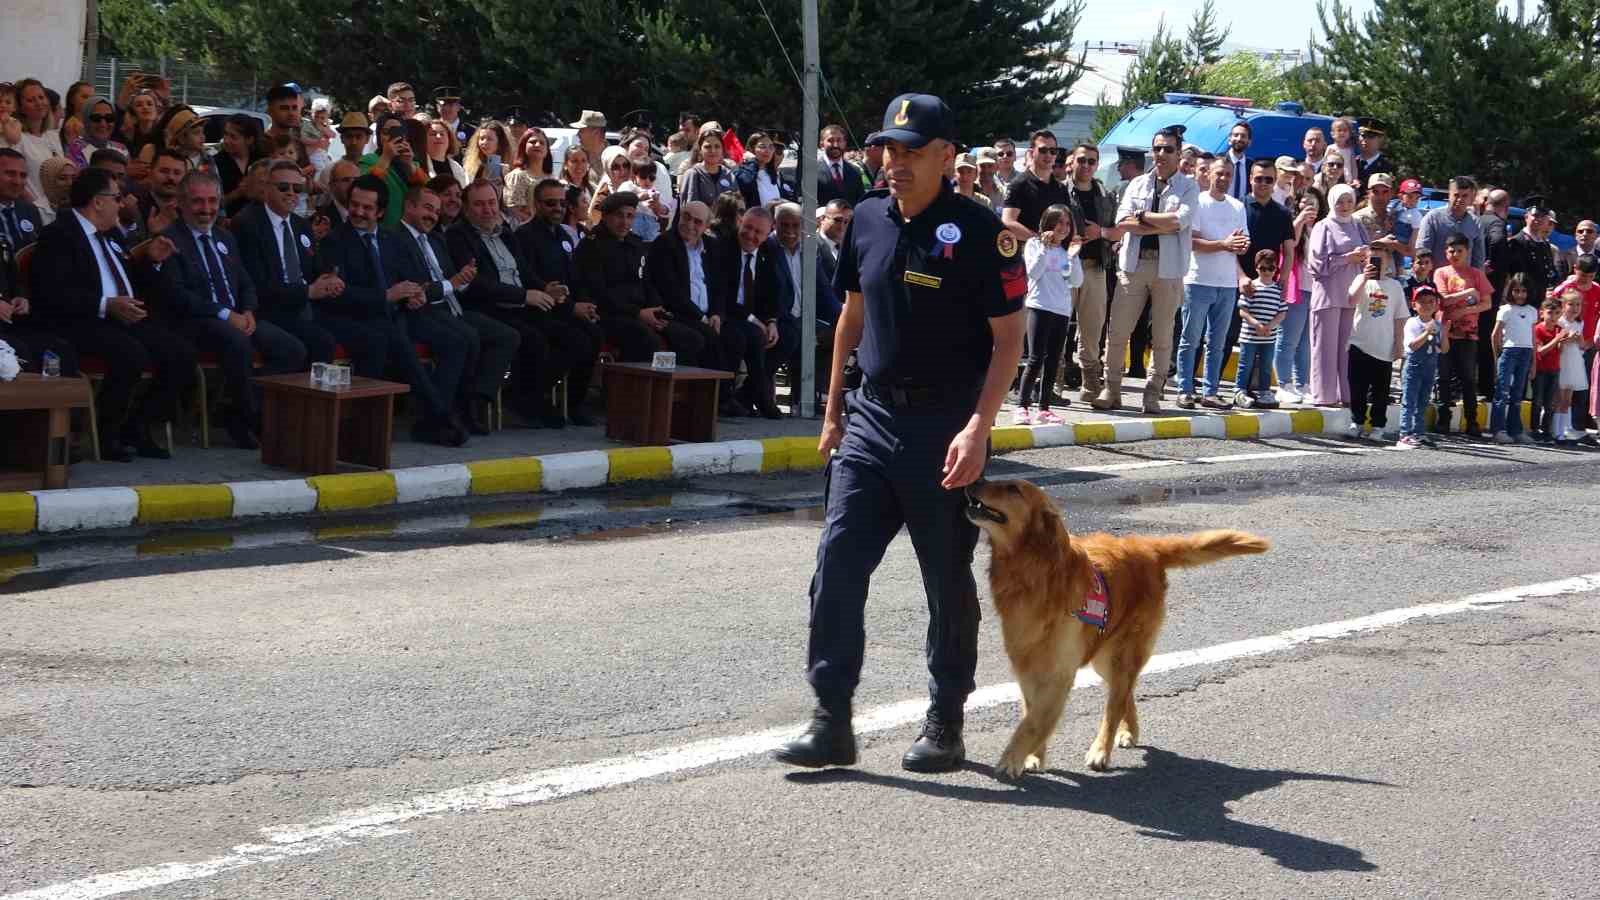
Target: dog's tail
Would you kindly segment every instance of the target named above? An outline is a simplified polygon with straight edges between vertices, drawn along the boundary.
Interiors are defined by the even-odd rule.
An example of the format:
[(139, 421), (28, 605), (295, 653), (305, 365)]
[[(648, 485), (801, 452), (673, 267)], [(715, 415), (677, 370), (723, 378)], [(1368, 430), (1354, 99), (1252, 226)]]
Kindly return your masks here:
[(1193, 567), (1211, 563), (1233, 556), (1265, 553), (1271, 546), (1266, 538), (1234, 530), (1211, 530), (1184, 535), (1150, 539), (1158, 559), (1164, 567)]

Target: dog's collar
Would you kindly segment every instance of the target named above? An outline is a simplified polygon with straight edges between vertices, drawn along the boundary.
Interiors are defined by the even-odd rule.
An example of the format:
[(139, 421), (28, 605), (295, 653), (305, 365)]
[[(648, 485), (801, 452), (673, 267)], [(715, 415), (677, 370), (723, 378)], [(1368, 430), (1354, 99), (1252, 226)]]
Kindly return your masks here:
[(1091, 584), (1085, 596), (1083, 608), (1075, 612), (1076, 617), (1103, 632), (1109, 620), (1109, 593), (1107, 584), (1099, 568), (1091, 566)]

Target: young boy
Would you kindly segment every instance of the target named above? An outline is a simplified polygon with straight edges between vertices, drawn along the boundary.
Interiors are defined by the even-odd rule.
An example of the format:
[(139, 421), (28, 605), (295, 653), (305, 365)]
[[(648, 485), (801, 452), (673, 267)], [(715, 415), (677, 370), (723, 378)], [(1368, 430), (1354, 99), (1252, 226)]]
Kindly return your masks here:
[(1424, 247), (1418, 247), (1412, 261), (1411, 273), (1406, 279), (1403, 286), (1406, 301), (1409, 308), (1415, 289), (1422, 285), (1432, 285), (1432, 280), (1435, 267), (1431, 249)]
[(1440, 387), (1434, 432), (1448, 434), (1451, 426), (1451, 409), (1454, 401), (1461, 401), (1466, 435), (1475, 438), (1483, 437), (1478, 422), (1477, 364), (1478, 326), (1480, 313), (1488, 309), (1494, 295), (1493, 289), (1484, 273), (1469, 264), (1469, 240), (1462, 234), (1454, 233), (1446, 241), (1447, 264), (1434, 272), (1434, 282), (1443, 319), (1449, 333), (1449, 349), (1440, 353), (1438, 377)]
[(1559, 385), (1564, 331), (1560, 323), (1563, 302), (1555, 298), (1546, 298), (1541, 305), (1541, 319), (1534, 329), (1535, 357), (1535, 372), (1533, 381), (1530, 419), (1534, 440), (1548, 444), (1555, 439), (1553, 428), (1557, 392)]
[(1491, 337), (1492, 347), (1498, 359), (1495, 396), (1491, 416), (1491, 430), (1497, 443), (1529, 444), (1533, 442), (1523, 431), (1521, 406), (1534, 356), (1534, 332), (1537, 316), (1528, 303), (1528, 291), (1525, 274), (1520, 272), (1512, 275), (1506, 286), (1506, 304), (1497, 311)]
[(1252, 297), (1240, 296), (1237, 304), (1242, 321), (1240, 336), (1241, 348), (1234, 399), (1235, 405), (1245, 408), (1277, 408), (1279, 404), (1270, 388), (1273, 356), (1279, 328), (1287, 313), (1280, 288), (1275, 279), (1278, 267), (1276, 250), (1264, 249), (1256, 254), (1255, 260), (1258, 276), (1253, 283), (1254, 288)]
[(1390, 430), (1387, 416), (1394, 361), (1402, 355), (1405, 308), (1401, 301), (1405, 289), (1392, 277), (1392, 255), (1375, 254), (1349, 290), (1356, 303), (1356, 311), (1348, 351), (1348, 361), (1351, 390), (1350, 405), (1352, 416), (1349, 432), (1352, 437), (1394, 440), (1397, 434)]
[(670, 220), (672, 212), (669, 199), (663, 196), (655, 188), (657, 169), (653, 159), (633, 162), (631, 179), (623, 183), (618, 190), (635, 192), (640, 198), (640, 204), (632, 226), (632, 233), (648, 244), (659, 236), (664, 222)]
[(1437, 316), (1439, 309), (1439, 295), (1434, 288), (1422, 284), (1414, 293), (1412, 303), (1417, 315), (1406, 322), (1404, 333), (1404, 352), (1401, 433), (1396, 449), (1407, 450), (1433, 445), (1422, 435), (1423, 412), (1438, 371), (1440, 357), (1450, 349), (1449, 329), (1441, 329)]

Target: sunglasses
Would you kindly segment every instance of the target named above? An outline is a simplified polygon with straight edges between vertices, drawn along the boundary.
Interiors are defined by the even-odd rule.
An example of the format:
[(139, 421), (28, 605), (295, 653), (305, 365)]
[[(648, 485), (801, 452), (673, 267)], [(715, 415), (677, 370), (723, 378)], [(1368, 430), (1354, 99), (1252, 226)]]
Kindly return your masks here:
[(1344, 162), (1336, 160), (1329, 160), (1324, 163), (1324, 167), (1339, 168), (1344, 168)]
[(1165, 154), (1175, 154), (1179, 152), (1178, 147), (1166, 146), (1152, 146), (1152, 153)]
[(115, 122), (116, 118), (115, 114), (91, 114), (87, 119), (92, 123), (98, 123), (111, 124)]
[(560, 198), (547, 198), (538, 201), (541, 206), (553, 207), (558, 207), (567, 206), (566, 198), (562, 197)]
[(1267, 175), (1261, 176), (1253, 176), (1251, 180), (1255, 183), (1260, 183), (1264, 184), (1271, 183), (1275, 183), (1276, 179), (1275, 176)]
[(301, 183), (278, 182), (273, 185), (276, 190), (285, 193), (306, 193), (308, 189), (306, 185)]
[(1097, 166), (1099, 161), (1098, 158), (1080, 157), (1075, 160), (1076, 164), (1080, 165)]

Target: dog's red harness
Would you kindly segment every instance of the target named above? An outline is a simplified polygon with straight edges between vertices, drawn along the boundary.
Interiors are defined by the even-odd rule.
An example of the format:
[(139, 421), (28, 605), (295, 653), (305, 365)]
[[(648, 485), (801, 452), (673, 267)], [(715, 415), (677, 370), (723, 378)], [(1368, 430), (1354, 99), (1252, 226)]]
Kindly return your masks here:
[(1091, 567), (1092, 579), (1090, 589), (1086, 595), (1084, 607), (1074, 614), (1082, 621), (1104, 631), (1109, 618), (1109, 592), (1104, 578), (1098, 567)]

